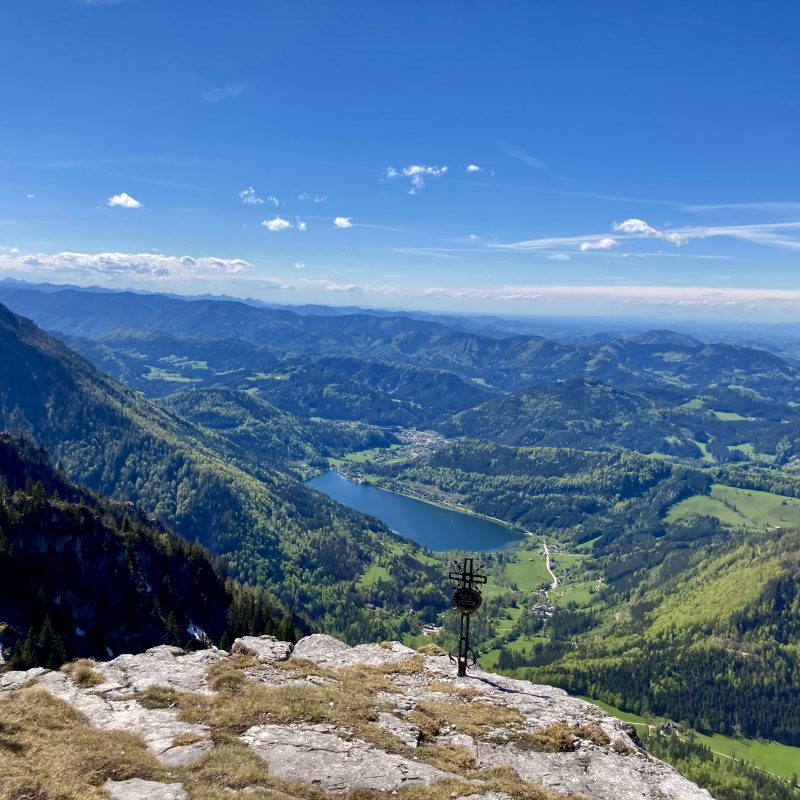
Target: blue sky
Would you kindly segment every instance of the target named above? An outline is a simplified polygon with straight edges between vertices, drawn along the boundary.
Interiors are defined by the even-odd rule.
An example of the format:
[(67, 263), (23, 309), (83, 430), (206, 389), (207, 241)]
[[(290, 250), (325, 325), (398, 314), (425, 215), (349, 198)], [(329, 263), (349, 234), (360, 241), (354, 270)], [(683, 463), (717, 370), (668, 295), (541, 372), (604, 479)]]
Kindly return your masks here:
[(273, 301), (540, 314), (610, 314), (795, 319), (800, 309), (800, 7), (797, 3), (595, 2), (312, 2), (128, 0), (11, 0), (0, 6), (0, 277), (194, 293), (218, 292)]

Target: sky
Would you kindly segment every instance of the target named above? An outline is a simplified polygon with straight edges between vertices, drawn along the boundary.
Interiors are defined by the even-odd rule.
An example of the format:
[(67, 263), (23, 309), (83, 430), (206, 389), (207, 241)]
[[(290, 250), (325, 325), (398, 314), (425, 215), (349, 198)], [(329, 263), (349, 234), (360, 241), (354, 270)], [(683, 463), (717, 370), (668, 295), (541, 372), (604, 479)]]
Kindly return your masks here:
[(0, 278), (257, 298), (270, 302), (523, 314), (782, 320), (800, 319), (800, 4), (788, 1), (719, 3), (574, 0), (392, 2), (273, 0), (4, 0), (0, 10)]

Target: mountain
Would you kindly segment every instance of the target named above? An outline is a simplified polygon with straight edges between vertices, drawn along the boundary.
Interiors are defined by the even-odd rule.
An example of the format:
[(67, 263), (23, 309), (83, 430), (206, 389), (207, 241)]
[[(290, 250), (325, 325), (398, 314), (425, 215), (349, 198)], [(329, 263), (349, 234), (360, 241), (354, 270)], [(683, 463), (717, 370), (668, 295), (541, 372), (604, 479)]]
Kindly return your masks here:
[[(422, 551), (390, 533), (382, 523), (349, 510), (306, 488), (300, 481), (265, 461), (254, 462), (252, 452), (211, 430), (181, 419), (103, 374), (33, 324), (0, 306), (0, 426), (12, 433), (29, 436), (45, 447), (73, 480), (105, 494), (136, 503), (190, 541), (197, 541), (225, 558), (235, 578), (272, 591), (288, 608), (325, 621), (329, 628), (354, 638), (391, 634), (392, 621), (366, 611), (356, 583), (360, 575), (387, 549), (393, 548), (414, 564), (413, 578), (402, 591), (421, 594), (433, 575), (437, 583), (442, 579), (431, 566), (416, 560)], [(398, 594), (394, 600), (399, 606), (407, 600)], [(443, 608), (444, 596), (435, 602)]]
[(114, 503), (75, 486), (52, 468), (44, 453), (26, 441), (0, 433), (0, 658), (7, 655), (10, 667), (56, 666), (75, 657), (103, 657), (115, 653), (135, 651), (166, 643), (204, 647), (209, 642), (229, 641), (244, 632), (292, 631), (292, 624), (279, 624), (286, 614), (263, 594), (245, 590), (231, 583), (206, 551), (147, 521), (131, 504)]
[(213, 431), (246, 453), (255, 463), (279, 465), (283, 468), (316, 466), (327, 468), (327, 457), (341, 455), (350, 450), (387, 446), (397, 441), (393, 435), (381, 429), (365, 425), (331, 421), (303, 420), (268, 403), (251, 392), (233, 389), (188, 389), (171, 394), (159, 401), (159, 405), (175, 415)]
[(462, 378), (483, 383), (503, 391), (556, 380), (589, 377), (620, 387), (695, 390), (699, 388), (740, 386), (781, 402), (798, 402), (798, 368), (768, 352), (729, 344), (705, 344), (696, 339), (664, 331), (562, 344), (534, 335), (517, 335), (498, 338), (452, 328), (445, 324), (402, 315), (374, 316), (366, 313), (334, 315), (297, 314), (289, 310), (257, 307), (240, 302), (217, 300), (183, 300), (157, 295), (141, 295), (129, 292), (103, 293), (70, 290), (47, 292), (0, 285), (0, 298), (20, 313), (32, 316), (42, 327), (64, 334), (96, 340), (121, 328), (147, 329), (187, 338), (237, 339), (287, 353), (366, 359), (448, 371)]
[(553, 446), (594, 450), (612, 447), (634, 449), (643, 452), (662, 452), (677, 456), (698, 457), (702, 454), (692, 440), (697, 434), (699, 413), (686, 411), (676, 413), (666, 399), (650, 393), (614, 387), (596, 380), (583, 378), (513, 392), (454, 415), (437, 426), (444, 435), (481, 438), (515, 446)]

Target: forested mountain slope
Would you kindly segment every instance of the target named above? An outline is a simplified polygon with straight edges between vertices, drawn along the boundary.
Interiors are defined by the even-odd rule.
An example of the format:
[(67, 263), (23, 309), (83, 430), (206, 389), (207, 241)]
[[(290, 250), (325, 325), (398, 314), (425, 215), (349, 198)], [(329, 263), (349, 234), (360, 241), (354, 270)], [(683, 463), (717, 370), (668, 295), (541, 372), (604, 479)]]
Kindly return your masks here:
[(207, 642), (224, 643), (243, 633), (277, 632), (292, 635), (292, 621), (263, 593), (247, 590), (226, 579), (220, 564), (213, 565), (208, 552), (149, 522), (130, 504), (112, 503), (73, 485), (52, 468), (44, 453), (26, 441), (0, 433), (0, 651), (4, 651), (11, 668), (56, 667), (73, 657), (105, 657), (110, 653), (133, 652), (167, 642), (171, 644), (202, 646)]

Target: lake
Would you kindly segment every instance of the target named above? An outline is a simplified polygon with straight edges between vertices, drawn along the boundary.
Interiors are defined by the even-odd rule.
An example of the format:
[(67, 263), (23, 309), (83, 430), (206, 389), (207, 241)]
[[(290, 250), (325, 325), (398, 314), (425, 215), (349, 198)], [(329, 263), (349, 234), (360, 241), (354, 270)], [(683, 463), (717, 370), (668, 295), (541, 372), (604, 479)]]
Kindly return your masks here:
[(355, 510), (377, 517), (398, 534), (415, 541), (432, 551), (442, 551), (459, 549), (471, 552), (491, 552), (511, 549), (525, 536), (503, 525), (484, 518), (444, 508), (365, 484), (353, 483), (334, 469), (309, 481), (308, 486)]

